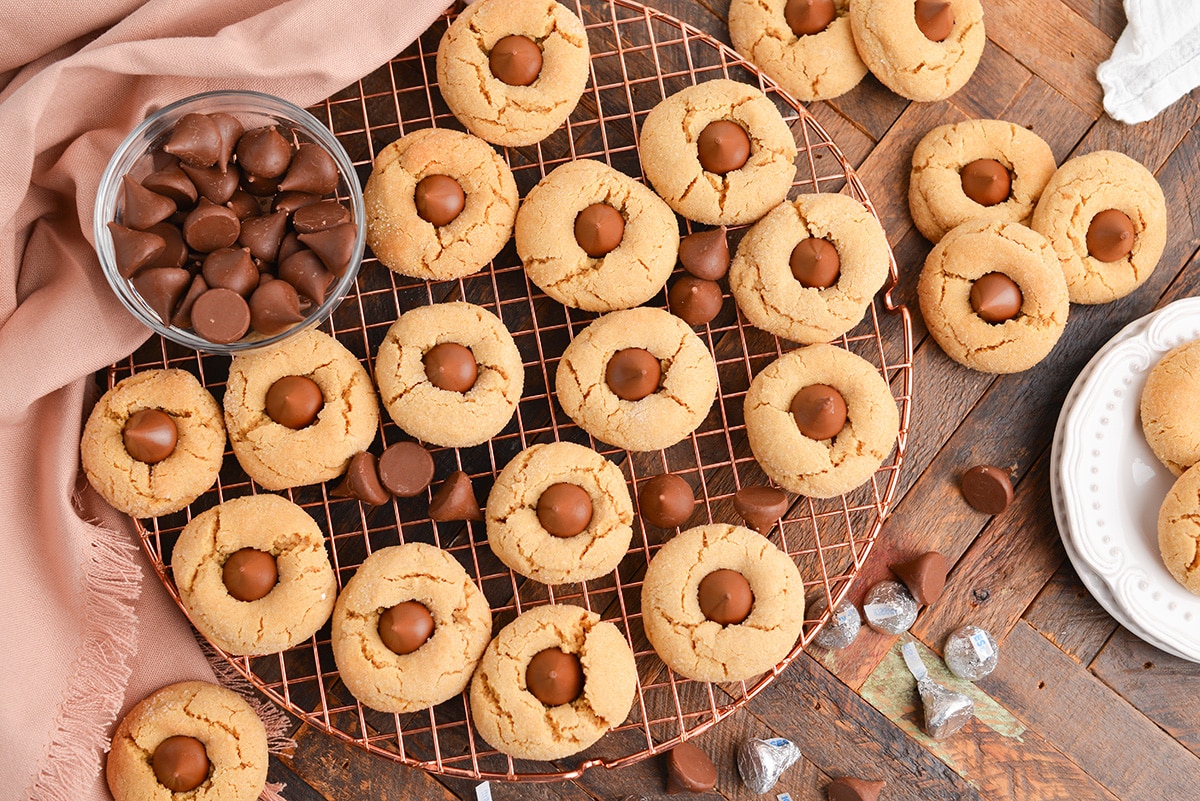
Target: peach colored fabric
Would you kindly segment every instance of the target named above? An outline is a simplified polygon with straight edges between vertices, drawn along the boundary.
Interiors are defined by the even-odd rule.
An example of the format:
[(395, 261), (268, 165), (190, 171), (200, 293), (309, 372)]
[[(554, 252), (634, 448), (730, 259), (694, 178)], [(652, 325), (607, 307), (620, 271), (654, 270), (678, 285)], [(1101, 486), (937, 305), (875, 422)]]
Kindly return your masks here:
[(182, 615), (170, 602), (139, 550), (129, 521), (105, 506), (78, 477), (78, 442), (93, 372), (130, 353), (149, 333), (125, 312), (103, 280), (91, 243), (91, 211), (100, 174), (117, 144), (148, 112), (195, 92), (220, 88), (246, 88), (269, 92), (303, 105), (318, 101), (364, 75), (406, 47), (447, 6), (447, 0), (206, 0), (197, 4), (160, 0), (97, 0), (69, 5), (0, 0), (0, 296), (0, 452), (4, 467), (0, 483), (0, 665), (0, 797), (84, 801), (106, 798), (101, 768), (104, 748), (119, 715), (156, 688), (179, 679), (213, 677)]

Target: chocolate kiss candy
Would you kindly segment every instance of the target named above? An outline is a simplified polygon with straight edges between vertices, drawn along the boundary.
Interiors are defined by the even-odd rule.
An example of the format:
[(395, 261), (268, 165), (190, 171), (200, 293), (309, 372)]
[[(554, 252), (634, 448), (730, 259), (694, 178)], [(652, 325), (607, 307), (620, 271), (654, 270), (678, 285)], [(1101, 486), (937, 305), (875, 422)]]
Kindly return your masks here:
[(167, 219), (176, 211), (176, 203), (168, 197), (156, 193), (143, 186), (127, 174), (122, 178), (123, 196), (122, 221), (127, 227), (138, 230), (144, 230)]
[(955, 20), (954, 15), (949, 3), (944, 0), (916, 0), (915, 9), (915, 18), (917, 26), (923, 35), (932, 42), (941, 42), (948, 38), (953, 29)]
[(192, 280), (191, 274), (186, 270), (179, 268), (151, 268), (143, 270), (132, 278), (133, 286), (164, 324), (168, 324), (178, 301)]
[(730, 255), (725, 226), (719, 228), (687, 235), (680, 241), (678, 257), (685, 270), (698, 278), (715, 281), (723, 277), (728, 271), (730, 264)]
[(766, 740), (751, 738), (740, 746), (737, 753), (737, 766), (744, 783), (753, 793), (762, 794), (768, 792), (777, 782), (782, 773), (802, 757), (799, 749), (789, 740), (782, 738), (773, 738)]
[(265, 262), (275, 262), (278, 257), (280, 245), (286, 232), (287, 216), (285, 212), (280, 211), (267, 215), (253, 217), (243, 220), (238, 242), (249, 250), (250, 254), (255, 258)]
[(935, 551), (929, 551), (910, 560), (891, 565), (892, 572), (900, 578), (920, 605), (930, 605), (939, 599), (944, 588), (948, 571), (948, 563), (943, 555)]
[(201, 168), (182, 164), (181, 169), (185, 172), (196, 188), (201, 196), (206, 198), (219, 205), (228, 202), (237, 190), (239, 185), (240, 173), (236, 165), (223, 170), (217, 167)]
[(241, 227), (240, 221), (232, 210), (215, 204), (207, 198), (202, 198), (196, 208), (189, 212), (183, 223), (183, 236), (189, 247), (199, 252), (206, 253), (222, 248), (231, 246), (237, 241)]
[(928, 671), (921, 660), (915, 644), (910, 641), (903, 645), (902, 652), (905, 663), (917, 682), (918, 690), (924, 706), (925, 730), (935, 740), (945, 739), (963, 727), (974, 716), (974, 704), (971, 698), (961, 693), (956, 692), (934, 682), (929, 676)]
[(1020, 313), (1023, 302), (1023, 295), (1018, 285), (1004, 273), (992, 272), (982, 276), (974, 282), (970, 291), (970, 301), (972, 308), (980, 318), (989, 323), (998, 324), (1014, 318)]
[(444, 226), (456, 219), (465, 206), (465, 193), (457, 180), (450, 176), (441, 174), (433, 174), (422, 178), (415, 187), (414, 200), (419, 217), (436, 227)]
[(248, 602), (256, 601), (268, 595), (278, 582), (278, 571), (276, 559), (272, 554), (248, 547), (238, 550), (229, 556), (222, 567), (222, 580), (230, 595), (239, 601)]
[(332, 200), (324, 200), (317, 203), (303, 207), (294, 212), (292, 218), (295, 231), (299, 234), (306, 234), (324, 230), (342, 224), (352, 222), (351, 214), (346, 208), (336, 201)]
[(985, 629), (972, 625), (965, 625), (951, 633), (945, 642), (943, 651), (946, 664), (952, 673), (958, 677), (972, 682), (980, 680), (993, 672), (998, 663), (998, 645), (992, 636)]
[(152, 758), (152, 768), (158, 783), (174, 793), (188, 792), (200, 786), (208, 778), (210, 763), (204, 745), (198, 740), (189, 736), (175, 735), (165, 739), (155, 748)]
[(751, 588), (745, 577), (736, 571), (727, 569), (719, 569), (707, 575), (698, 585), (698, 597), (700, 609), (705, 618), (723, 626), (739, 624), (749, 616), (754, 602), (754, 596)]
[(156, 464), (166, 459), (174, 452), (178, 438), (177, 426), (171, 416), (157, 409), (143, 409), (131, 414), (122, 430), (123, 442), (126, 450), (135, 460), (148, 464)]
[(227, 344), (241, 339), (249, 329), (250, 315), (247, 302), (241, 295), (227, 288), (211, 288), (197, 297), (191, 308), (192, 326), (196, 333), (210, 342), (221, 344)]
[(272, 204), (272, 211), (281, 211), (291, 214), (300, 209), (322, 202), (323, 198), (319, 195), (300, 192), (280, 192), (275, 198)]
[(1132, 222), (1126, 214), (1116, 209), (1108, 209), (1097, 214), (1089, 225), (1086, 237), (1086, 243), (1089, 255), (1102, 262), (1112, 262), (1120, 260), (1130, 253), (1134, 244), (1135, 234)]
[(802, 240), (797, 244), (790, 255), (789, 264), (793, 277), (807, 288), (827, 288), (833, 286), (840, 276), (840, 258), (836, 247), (826, 239), (809, 237)]
[(1011, 190), (1011, 176), (1008, 170), (999, 162), (993, 159), (979, 159), (966, 164), (960, 172), (960, 179), (963, 191), (970, 199), (983, 206), (993, 206), (1008, 200)]
[(688, 742), (683, 742), (667, 752), (667, 794), (672, 795), (685, 792), (702, 793), (709, 791), (715, 786), (717, 778), (716, 767), (710, 758), (698, 747)]
[(381, 482), (393, 494), (399, 497), (413, 497), (424, 491), (430, 485), (434, 472), (434, 464), (431, 456), (425, 448), (414, 442), (400, 442), (387, 447), (379, 459), (378, 466)]
[(178, 305), (170, 321), (171, 325), (181, 328), (192, 328), (191, 312), (196, 300), (209, 288), (201, 275), (195, 275), (185, 295)]
[(593, 258), (602, 257), (618, 247), (622, 241), (626, 222), (620, 212), (610, 205), (603, 203), (595, 203), (586, 207), (577, 215), (574, 225), (574, 234), (577, 242), (587, 255)]
[(526, 686), (530, 693), (547, 706), (557, 706), (573, 702), (582, 694), (585, 678), (581, 662), (575, 654), (565, 652), (558, 648), (548, 648), (538, 653), (531, 659), (526, 671)]
[(198, 190), (176, 161), (161, 169), (149, 174), (141, 182), (143, 187), (159, 195), (164, 196), (175, 202), (177, 208), (189, 208), (198, 200)]
[(178, 157), (185, 164), (201, 167), (210, 167), (217, 162), (222, 150), (221, 133), (217, 125), (209, 116), (195, 113), (184, 114), (176, 123), (169, 140), (162, 148), (165, 152)]
[(578, 485), (562, 482), (551, 485), (543, 491), (538, 500), (536, 508), (537, 517), (542, 527), (553, 536), (560, 538), (568, 538), (576, 535), (585, 530), (591, 521), (593, 514), (593, 507), (591, 497), (588, 492)]
[(470, 349), (458, 343), (445, 342), (436, 345), (423, 355), (423, 365), (427, 378), (435, 387), (452, 392), (465, 393), (473, 387), (478, 373), (478, 366), (473, 353)]
[(864, 601), (863, 610), (869, 627), (883, 634), (898, 635), (908, 630), (915, 621), (918, 613), (918, 605), (905, 586), (896, 581), (880, 581), (869, 590)]
[(266, 126), (245, 132), (238, 140), (236, 148), (237, 157), (242, 169), (259, 178), (273, 178), (283, 175), (288, 168), (292, 158), (292, 149), (290, 144), (279, 132), (275, 126)]
[(697, 141), (699, 161), (705, 171), (720, 175), (724, 175), (745, 166), (750, 154), (751, 143), (746, 131), (738, 124), (728, 120), (718, 120), (708, 124), (701, 132)]
[(641, 400), (658, 390), (661, 378), (661, 364), (654, 355), (641, 348), (625, 348), (615, 353), (610, 359), (606, 367), (605, 378), (607, 386), (621, 399), (633, 401)]
[(356, 499), (371, 506), (379, 506), (387, 503), (391, 496), (383, 486), (378, 475), (376, 456), (369, 452), (360, 452), (351, 458), (342, 482), (330, 493), (333, 497), (350, 498)]
[(494, 45), (489, 55), (489, 68), (494, 77), (508, 85), (517, 86), (529, 86), (539, 77), (543, 64), (543, 57), (540, 47), (530, 38), (520, 35), (511, 35), (502, 38)]
[(980, 465), (971, 468), (964, 473), (961, 480), (961, 489), (966, 500), (975, 510), (991, 515), (996, 515), (1005, 511), (1013, 500), (1013, 488), (1007, 472), (999, 468), (987, 465)]
[(149, 265), (164, 252), (166, 245), (164, 238), (154, 233), (137, 231), (110, 221), (107, 225), (113, 240), (114, 260), (119, 274), (125, 278), (129, 278), (143, 268)]
[[(251, 326), (256, 332), (269, 336), (283, 332), (304, 319), (300, 311), (299, 297), (294, 287), (286, 281), (278, 280), (269, 280), (257, 286), (249, 300)], [(262, 275), (269, 276), (269, 272)]]
[(279, 250), (276, 261), (278, 265), (282, 265), (290, 256), (305, 250), (305, 247), (299, 242), (298, 235), (293, 231), (289, 231), (284, 237), (280, 244)]
[(796, 36), (812, 35), (824, 31), (836, 16), (836, 10), (832, 0), (788, 0), (784, 13), (785, 19), (791, 29)]
[(279, 278), (291, 283), (299, 293), (318, 305), (324, 302), (328, 290), (337, 277), (325, 269), (318, 256), (310, 250), (301, 250), (282, 261), (279, 266)]
[(378, 629), (380, 637), (387, 648), (398, 655), (405, 655), (415, 652), (430, 639), (435, 628), (435, 622), (427, 607), (417, 601), (409, 600), (389, 608), (380, 615)]
[(277, 193), (280, 177), (267, 178), (256, 175), (244, 169), (242, 173), (239, 185), (248, 193), (258, 198), (269, 198)]
[(152, 260), (148, 267), (182, 267), (188, 260), (188, 249), (183, 241), (182, 234), (178, 227), (168, 222), (163, 222), (149, 228), (145, 233), (152, 234), (160, 237), (164, 240), (165, 246), (162, 252)]
[(301, 143), (298, 148), (284, 178), (279, 184), (280, 191), (295, 191), (323, 195), (331, 193), (337, 188), (338, 180), (337, 166), (332, 156), (319, 145), (312, 143)]
[(883, 781), (866, 780), (853, 777), (842, 777), (833, 780), (827, 788), (827, 796), (830, 801), (876, 801), (885, 785)]
[(344, 276), (349, 267), (357, 236), (357, 227), (352, 223), (344, 223), (321, 231), (298, 235), (299, 240), (314, 252), (331, 272), (340, 277)]
[(719, 285), (713, 281), (698, 279), (691, 275), (679, 278), (668, 292), (668, 300), (671, 311), (691, 326), (697, 326), (709, 323), (719, 314), (723, 306), (723, 294)]
[(323, 393), (319, 385), (307, 376), (292, 375), (282, 377), (274, 382), (267, 392), (265, 406), (266, 413), (273, 421), (293, 430), (304, 429), (315, 422), (325, 403)]
[(244, 126), (236, 117), (224, 112), (215, 112), (208, 115), (210, 119), (216, 126), (220, 135), (220, 151), (215, 166), (224, 172), (228, 167), (238, 141), (244, 132)]
[(748, 525), (759, 533), (765, 535), (787, 510), (789, 504), (787, 495), (779, 489), (763, 486), (745, 487), (734, 494), (734, 508)]
[(665, 474), (654, 477), (643, 483), (638, 492), (638, 503), (640, 512), (643, 519), (660, 528), (674, 528), (680, 526), (691, 517), (696, 503), (695, 495), (690, 485), (681, 477), (671, 474)]
[(807, 438), (819, 441), (831, 439), (836, 436), (844, 429), (847, 419), (847, 407), (844, 398), (836, 388), (822, 384), (815, 384), (803, 388), (795, 394), (790, 405), (791, 412), (801, 433)]
[(245, 297), (255, 290), (258, 284), (259, 274), (251, 258), (249, 248), (222, 248), (207, 255), (204, 260), (202, 270), (203, 277), (210, 288), (223, 287), (231, 290)]
[(243, 224), (243, 228), (247, 220), (259, 217), (262, 211), (257, 198), (242, 189), (237, 189), (224, 205), (232, 210)]
[[(839, 650), (847, 647), (855, 641), (862, 626), (862, 621), (858, 610), (850, 600), (844, 599), (835, 609), (830, 619), (818, 632), (814, 638), (815, 644), (830, 650)], [(828, 597), (823, 595), (815, 600), (805, 614), (810, 618), (820, 618), (828, 607)]]
[(440, 522), (456, 520), (483, 520), (483, 516), (473, 490), (471, 480), (465, 472), (460, 470), (454, 472), (443, 482), (430, 500), (429, 509), (430, 519)]

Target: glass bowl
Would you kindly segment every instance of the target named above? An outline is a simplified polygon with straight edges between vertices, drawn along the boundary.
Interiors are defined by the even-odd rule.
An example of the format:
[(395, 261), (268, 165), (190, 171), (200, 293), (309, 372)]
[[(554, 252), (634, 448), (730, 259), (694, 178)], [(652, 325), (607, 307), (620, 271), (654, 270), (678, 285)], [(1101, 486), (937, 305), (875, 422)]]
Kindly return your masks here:
[[(169, 340), (203, 352), (230, 354), (269, 346), (327, 319), (353, 286), (362, 261), (365, 244), (365, 211), (361, 185), (350, 157), (330, 131), (312, 115), (300, 107), (274, 96), (252, 91), (226, 90), (193, 95), (166, 106), (151, 115), (131, 132), (118, 147), (103, 174), (98, 188), (93, 220), (96, 248), (107, 281), (130, 313), (148, 327)], [(331, 286), (324, 302), (308, 309), (305, 318), (287, 330), (268, 336), (251, 333), (236, 342), (225, 344), (211, 342), (191, 330), (165, 324), (141, 296), (130, 280), (122, 277), (117, 268), (113, 242), (107, 223), (122, 220), (122, 179), (127, 173), (140, 180), (154, 169), (153, 154), (165, 143), (179, 118), (192, 112), (199, 113), (227, 112), (238, 118), (247, 130), (268, 125), (277, 125), (285, 138), (318, 144), (332, 156), (337, 166), (339, 177), (335, 198), (349, 207), (357, 232), (349, 268)]]

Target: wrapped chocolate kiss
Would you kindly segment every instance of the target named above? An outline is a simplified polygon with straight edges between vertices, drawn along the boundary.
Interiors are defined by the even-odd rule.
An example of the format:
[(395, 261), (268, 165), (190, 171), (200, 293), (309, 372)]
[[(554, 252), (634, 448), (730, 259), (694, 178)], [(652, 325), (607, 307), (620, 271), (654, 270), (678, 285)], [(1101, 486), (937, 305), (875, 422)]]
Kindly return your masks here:
[(960, 678), (974, 682), (986, 677), (995, 669), (998, 659), (998, 646), (988, 631), (973, 625), (966, 625), (949, 634), (944, 647), (944, 660), (951, 672)]
[(945, 739), (960, 730), (974, 715), (974, 703), (969, 697), (934, 682), (929, 676), (928, 671), (921, 660), (914, 643), (908, 642), (901, 648), (906, 665), (918, 683), (918, 690), (924, 706), (925, 728), (927, 734), (935, 740)]
[(918, 609), (917, 603), (907, 588), (901, 583), (894, 581), (882, 581), (872, 587), (864, 600), (863, 611), (869, 626), (880, 633), (898, 635), (908, 630), (916, 620)]
[(738, 751), (737, 758), (738, 769), (743, 781), (751, 791), (759, 794), (766, 793), (774, 786), (783, 772), (801, 757), (799, 749), (789, 740), (782, 738), (761, 739), (751, 738), (742, 744)]
[[(843, 600), (836, 608), (831, 618), (814, 637), (814, 642), (821, 647), (831, 650), (839, 650), (847, 647), (855, 641), (861, 628), (862, 620), (857, 608), (848, 600)], [(822, 595), (811, 605), (809, 614), (818, 617), (823, 615), (828, 606), (828, 598)]]

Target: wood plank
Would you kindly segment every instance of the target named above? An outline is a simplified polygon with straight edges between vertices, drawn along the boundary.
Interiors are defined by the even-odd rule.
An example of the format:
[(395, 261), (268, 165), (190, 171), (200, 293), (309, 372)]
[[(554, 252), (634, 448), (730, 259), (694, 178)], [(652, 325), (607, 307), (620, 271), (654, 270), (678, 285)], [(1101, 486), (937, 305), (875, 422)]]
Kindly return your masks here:
[[(1039, 76), (1033, 75), (1022, 91), (1001, 114), (1001, 118), (1024, 126), (1038, 135), (1049, 145), (1058, 163), (1065, 161), (1076, 145), (1085, 134), (1096, 118), (1067, 99)], [(1054, 108), (1054, 114), (1045, 113), (1048, 108)]]
[(1034, 628), (1044, 637), (1077, 662), (1088, 665), (1119, 625), (1095, 600), (1081, 582), (1072, 565), (1067, 561), (1062, 564), (1042, 590), (1023, 616), (1023, 620)]
[(975, 72), (966, 85), (947, 100), (972, 118), (999, 118), (1002, 112), (1016, 97), (1032, 77), (1032, 73), (1004, 50), (988, 40)]
[(887, 88), (873, 75), (868, 73), (856, 87), (842, 96), (825, 102), (855, 123), (875, 141), (879, 142), (891, 128), (899, 117), (910, 105), (910, 101), (897, 95)]
[(1123, 7), (1120, 2), (1111, 2), (1107, 0), (1060, 0), (1068, 7), (1100, 29), (1107, 36), (1115, 41), (1125, 27), (1126, 19)]
[(1156, 173), (1158, 169), (1191, 131), (1200, 117), (1200, 106), (1190, 97), (1184, 97), (1152, 120), (1135, 125), (1129, 125), (1115, 121), (1106, 115), (1101, 116), (1071, 155), (1078, 155), (1099, 150), (1117, 150), (1140, 162)]

